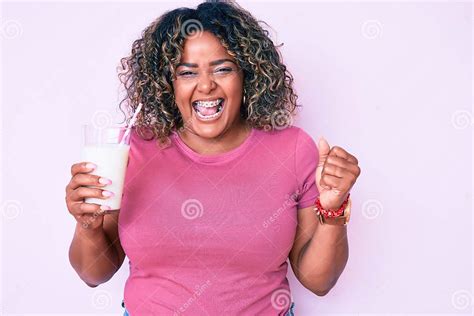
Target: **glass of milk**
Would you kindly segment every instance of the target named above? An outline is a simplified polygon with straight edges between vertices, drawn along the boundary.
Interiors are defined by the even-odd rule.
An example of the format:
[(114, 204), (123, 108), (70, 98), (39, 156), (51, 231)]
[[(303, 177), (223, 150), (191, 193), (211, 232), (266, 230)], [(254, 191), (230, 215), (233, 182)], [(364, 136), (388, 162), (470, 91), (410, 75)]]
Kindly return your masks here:
[(122, 143), (121, 142), (127, 127), (113, 126), (103, 127), (87, 124), (82, 126), (83, 130), (84, 140), (82, 151), (82, 162), (91, 162), (97, 165), (97, 168), (89, 173), (112, 180), (112, 184), (104, 186), (87, 186), (93, 188), (101, 188), (113, 192), (114, 196), (106, 199), (90, 198), (85, 199), (85, 203), (93, 203), (110, 206), (112, 210), (119, 210), (121, 204), (125, 175), (128, 160), (130, 145), (130, 133), (126, 136)]

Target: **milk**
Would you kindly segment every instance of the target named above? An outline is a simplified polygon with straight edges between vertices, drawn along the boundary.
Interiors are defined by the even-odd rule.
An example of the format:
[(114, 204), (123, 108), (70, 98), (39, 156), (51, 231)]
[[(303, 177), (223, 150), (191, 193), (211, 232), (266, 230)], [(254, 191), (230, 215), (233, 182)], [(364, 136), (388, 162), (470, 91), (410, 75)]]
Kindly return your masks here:
[(88, 186), (94, 188), (100, 188), (115, 193), (113, 197), (104, 199), (94, 198), (86, 198), (85, 203), (93, 203), (110, 206), (112, 210), (119, 210), (121, 204), (125, 175), (129, 153), (130, 146), (122, 144), (102, 144), (98, 145), (89, 145), (83, 146), (82, 153), (82, 161), (87, 162), (91, 162), (97, 165), (97, 168), (89, 173), (112, 180), (112, 184), (104, 186)]

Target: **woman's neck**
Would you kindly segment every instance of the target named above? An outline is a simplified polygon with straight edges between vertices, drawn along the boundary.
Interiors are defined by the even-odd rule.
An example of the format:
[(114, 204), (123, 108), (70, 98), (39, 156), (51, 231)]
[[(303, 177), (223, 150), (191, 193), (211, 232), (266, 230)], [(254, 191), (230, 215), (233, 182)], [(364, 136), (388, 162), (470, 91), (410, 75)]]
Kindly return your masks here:
[(251, 128), (247, 122), (241, 119), (236, 124), (222, 134), (215, 138), (206, 138), (199, 136), (194, 133), (186, 129), (179, 129), (178, 132), (182, 141), (194, 151), (200, 154), (208, 155), (224, 153), (233, 150), (242, 144), (248, 136), (251, 131)]

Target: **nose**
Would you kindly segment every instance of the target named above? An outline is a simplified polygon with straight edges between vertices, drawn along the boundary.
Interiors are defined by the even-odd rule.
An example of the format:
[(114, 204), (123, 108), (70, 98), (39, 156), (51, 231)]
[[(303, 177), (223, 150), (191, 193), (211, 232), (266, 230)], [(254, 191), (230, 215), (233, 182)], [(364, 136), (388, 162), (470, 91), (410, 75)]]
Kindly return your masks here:
[(202, 94), (207, 94), (211, 92), (216, 86), (213, 76), (207, 73), (205, 73), (201, 75), (200, 74), (197, 85), (197, 89), (198, 91), (204, 93)]

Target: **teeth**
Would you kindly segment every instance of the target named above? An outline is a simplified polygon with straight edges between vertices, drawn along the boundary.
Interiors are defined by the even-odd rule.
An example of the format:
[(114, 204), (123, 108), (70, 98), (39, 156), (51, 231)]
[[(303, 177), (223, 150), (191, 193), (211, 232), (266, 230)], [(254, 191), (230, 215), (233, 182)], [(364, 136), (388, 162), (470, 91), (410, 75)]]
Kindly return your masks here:
[[(215, 114), (209, 115), (205, 115), (201, 114), (197, 106), (195, 107), (195, 111), (198, 116), (204, 119), (211, 119), (216, 117), (219, 116), (222, 111), (223, 107), (222, 101), (224, 100), (220, 99), (217, 105), (217, 111)], [(201, 106), (200, 103), (199, 106)], [(215, 104), (214, 106), (216, 106)], [(211, 107), (213, 107), (212, 105)]]
[(198, 116), (202, 118), (209, 119), (219, 116), (220, 112), (216, 112), (215, 114), (207, 116), (205, 116), (198, 112), (196, 112)]
[(220, 102), (221, 104), (222, 99), (217, 99), (219, 100), (211, 101), (194, 101), (195, 105), (208, 108), (217, 106)]

